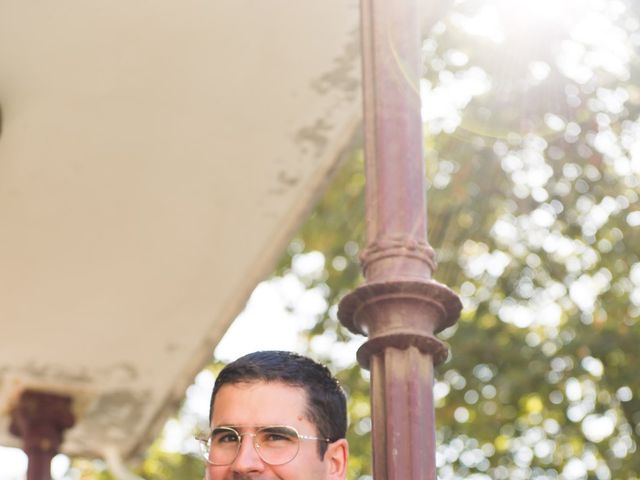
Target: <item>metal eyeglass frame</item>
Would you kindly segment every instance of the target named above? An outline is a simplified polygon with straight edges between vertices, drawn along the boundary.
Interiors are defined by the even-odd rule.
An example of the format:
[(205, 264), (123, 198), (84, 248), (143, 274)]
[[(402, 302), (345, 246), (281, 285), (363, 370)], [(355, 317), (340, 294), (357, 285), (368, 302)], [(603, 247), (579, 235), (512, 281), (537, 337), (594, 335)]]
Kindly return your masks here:
[[(202, 456), (208, 464), (218, 466), (224, 466), (231, 465), (236, 460), (242, 445), (242, 437), (248, 436), (253, 438), (252, 443), (254, 449), (262, 461), (269, 465), (275, 466), (284, 465), (294, 460), (298, 454), (300, 447), (300, 440), (310, 440), (321, 441), (327, 443), (331, 443), (331, 439), (300, 434), (295, 427), (288, 425), (263, 425), (265, 426), (255, 427), (254, 432), (239, 433), (238, 427), (226, 426), (216, 427), (207, 434), (201, 435), (196, 435), (196, 440), (200, 442)], [(256, 441), (257, 432), (269, 428), (285, 428), (289, 429), (296, 434), (298, 441), (295, 454), (287, 461), (280, 463), (275, 463), (267, 461), (262, 455), (260, 450), (260, 446)], [(212, 433), (220, 430), (226, 430), (237, 435), (240, 440), (237, 445), (236, 453), (229, 462), (221, 463), (215, 463), (209, 459), (210, 442)]]

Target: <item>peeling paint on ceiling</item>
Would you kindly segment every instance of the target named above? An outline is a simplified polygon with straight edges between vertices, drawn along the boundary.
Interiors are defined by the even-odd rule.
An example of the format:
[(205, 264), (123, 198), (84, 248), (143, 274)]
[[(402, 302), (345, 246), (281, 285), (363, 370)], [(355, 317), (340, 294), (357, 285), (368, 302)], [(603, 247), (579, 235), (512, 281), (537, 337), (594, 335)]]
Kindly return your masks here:
[(36, 8), (28, 2), (0, 2), (0, 44), (2, 127), (0, 142), (0, 292), (0, 445), (19, 446), (19, 441), (8, 433), (9, 412), (22, 391), (29, 387), (73, 396), (78, 422), (67, 434), (62, 451), (74, 455), (101, 456), (106, 447), (115, 447), (124, 457), (138, 455), (158, 432), (199, 370), (212, 358), (213, 349), (258, 282), (267, 276), (360, 129), (358, 0), (181, 0), (89, 2), (82, 0), (42, 0)]

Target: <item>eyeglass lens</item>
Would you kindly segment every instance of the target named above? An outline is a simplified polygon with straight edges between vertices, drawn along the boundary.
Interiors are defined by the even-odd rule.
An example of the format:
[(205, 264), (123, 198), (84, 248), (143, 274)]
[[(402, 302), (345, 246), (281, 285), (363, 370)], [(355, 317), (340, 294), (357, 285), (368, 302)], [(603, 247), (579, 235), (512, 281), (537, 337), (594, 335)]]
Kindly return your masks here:
[(273, 465), (280, 465), (290, 462), (297, 455), (299, 447), (299, 437), (297, 431), (291, 427), (285, 426), (268, 426), (259, 428), (253, 433), (241, 434), (231, 427), (219, 427), (213, 430), (209, 442), (207, 456), (209, 462), (216, 465), (227, 465), (233, 463), (241, 447), (242, 436), (248, 435), (252, 436), (255, 449), (264, 462)]

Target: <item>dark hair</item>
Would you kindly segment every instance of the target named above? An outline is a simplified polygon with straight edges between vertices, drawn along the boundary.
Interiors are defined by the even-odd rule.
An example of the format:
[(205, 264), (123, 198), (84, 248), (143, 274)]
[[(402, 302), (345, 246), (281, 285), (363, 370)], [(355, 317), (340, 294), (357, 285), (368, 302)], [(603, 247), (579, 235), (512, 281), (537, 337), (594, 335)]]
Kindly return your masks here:
[[(249, 382), (281, 382), (290, 386), (299, 387), (306, 391), (307, 403), (306, 416), (316, 426), (319, 436), (334, 441), (345, 437), (347, 425), (346, 396), (339, 384), (326, 367), (304, 356), (292, 352), (282, 351), (259, 351), (241, 357), (223, 368), (215, 382), (210, 403), (210, 423), (213, 416), (213, 407), (216, 395), (223, 385)], [(326, 442), (318, 442), (320, 456), (323, 457), (327, 447)]]

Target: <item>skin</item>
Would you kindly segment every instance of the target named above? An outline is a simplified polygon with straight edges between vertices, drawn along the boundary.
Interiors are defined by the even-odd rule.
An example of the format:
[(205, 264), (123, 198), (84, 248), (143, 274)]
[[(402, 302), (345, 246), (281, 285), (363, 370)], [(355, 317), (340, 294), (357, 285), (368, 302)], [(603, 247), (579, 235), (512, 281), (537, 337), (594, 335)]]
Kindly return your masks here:
[[(252, 427), (270, 425), (291, 425), (303, 435), (318, 436), (317, 428), (305, 415), (307, 401), (306, 393), (302, 388), (290, 386), (279, 382), (252, 382), (225, 385), (219, 390), (214, 400), (212, 426), (244, 426), (250, 431)], [(348, 445), (345, 439), (330, 443), (324, 456), (320, 458), (317, 441), (311, 440), (301, 440), (299, 453), (292, 461), (284, 465), (272, 466), (263, 462), (254, 449), (251, 437), (244, 435), (239, 453), (233, 464), (226, 466), (207, 466), (205, 479), (211, 480), (344, 480), (346, 476), (346, 469), (348, 454)]]

